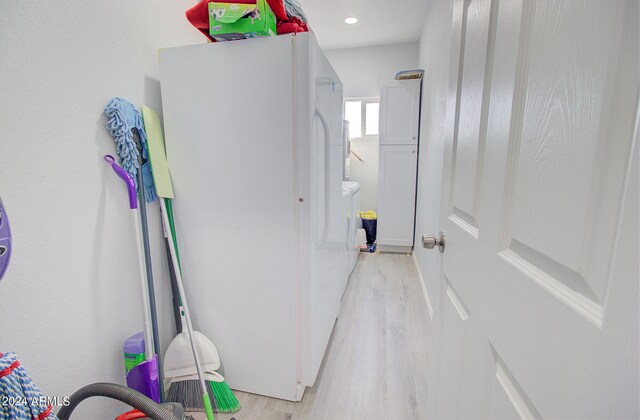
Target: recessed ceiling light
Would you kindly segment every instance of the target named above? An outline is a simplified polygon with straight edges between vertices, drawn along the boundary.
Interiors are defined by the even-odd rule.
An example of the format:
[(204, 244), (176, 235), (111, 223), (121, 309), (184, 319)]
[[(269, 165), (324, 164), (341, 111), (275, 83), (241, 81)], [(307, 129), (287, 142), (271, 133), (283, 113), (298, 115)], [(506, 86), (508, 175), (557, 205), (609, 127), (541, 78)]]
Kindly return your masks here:
[(358, 22), (358, 19), (354, 17), (349, 17), (344, 20), (346, 24), (354, 24)]

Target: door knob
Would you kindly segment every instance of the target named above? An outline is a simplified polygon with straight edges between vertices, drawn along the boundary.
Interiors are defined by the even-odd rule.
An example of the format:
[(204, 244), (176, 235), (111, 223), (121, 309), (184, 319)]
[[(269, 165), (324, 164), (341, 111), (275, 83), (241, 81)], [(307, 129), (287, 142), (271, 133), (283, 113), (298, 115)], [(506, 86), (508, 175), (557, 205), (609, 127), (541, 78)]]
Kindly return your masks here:
[(422, 243), (424, 248), (429, 249), (433, 249), (437, 246), (442, 254), (444, 252), (445, 244), (445, 236), (443, 232), (440, 232), (437, 236), (433, 234), (424, 234), (422, 237)]

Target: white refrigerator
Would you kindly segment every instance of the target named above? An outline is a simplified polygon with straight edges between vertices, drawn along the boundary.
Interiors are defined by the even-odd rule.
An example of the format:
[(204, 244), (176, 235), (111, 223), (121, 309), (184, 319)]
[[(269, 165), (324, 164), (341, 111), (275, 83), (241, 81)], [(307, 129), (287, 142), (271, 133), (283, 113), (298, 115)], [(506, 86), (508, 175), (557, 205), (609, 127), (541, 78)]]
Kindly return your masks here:
[(174, 206), (181, 263), (195, 327), (215, 342), (221, 356), (223, 372), (231, 388), (294, 401), (302, 399), (305, 388), (314, 384), (330, 338), (347, 278), (346, 218), (341, 206), (342, 157), (342, 84), (311, 33), (163, 49), (159, 51), (163, 112), (168, 160), (176, 196)]

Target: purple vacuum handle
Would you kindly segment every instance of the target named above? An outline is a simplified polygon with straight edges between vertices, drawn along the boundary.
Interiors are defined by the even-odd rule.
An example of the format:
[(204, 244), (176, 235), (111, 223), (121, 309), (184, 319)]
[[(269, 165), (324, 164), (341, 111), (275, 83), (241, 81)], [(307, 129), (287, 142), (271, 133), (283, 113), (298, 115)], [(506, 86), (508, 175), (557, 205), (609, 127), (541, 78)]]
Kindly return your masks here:
[(128, 190), (129, 200), (130, 209), (137, 209), (138, 205), (137, 200), (137, 196), (135, 183), (131, 175), (116, 163), (114, 157), (110, 155), (105, 155), (104, 160), (109, 163), (114, 171), (121, 179), (125, 181)]

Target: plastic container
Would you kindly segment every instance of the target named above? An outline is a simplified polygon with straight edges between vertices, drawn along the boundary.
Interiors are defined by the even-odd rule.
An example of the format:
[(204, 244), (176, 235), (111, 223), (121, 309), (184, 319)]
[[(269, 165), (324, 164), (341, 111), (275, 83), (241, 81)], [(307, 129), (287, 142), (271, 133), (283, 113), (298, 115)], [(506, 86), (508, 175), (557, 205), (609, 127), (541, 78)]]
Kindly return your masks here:
[(367, 246), (370, 247), (374, 244), (376, 240), (377, 226), (377, 216), (376, 212), (371, 210), (364, 212), (358, 212), (362, 220), (362, 226), (366, 234), (366, 238)]
[(374, 244), (376, 240), (377, 226), (377, 219), (362, 219), (362, 223), (366, 234), (366, 238), (367, 246), (370, 246)]
[(124, 362), (125, 370), (127, 374), (135, 367), (141, 363), (145, 360), (145, 350), (144, 333), (140, 332), (130, 337), (125, 341), (123, 350), (124, 354)]

